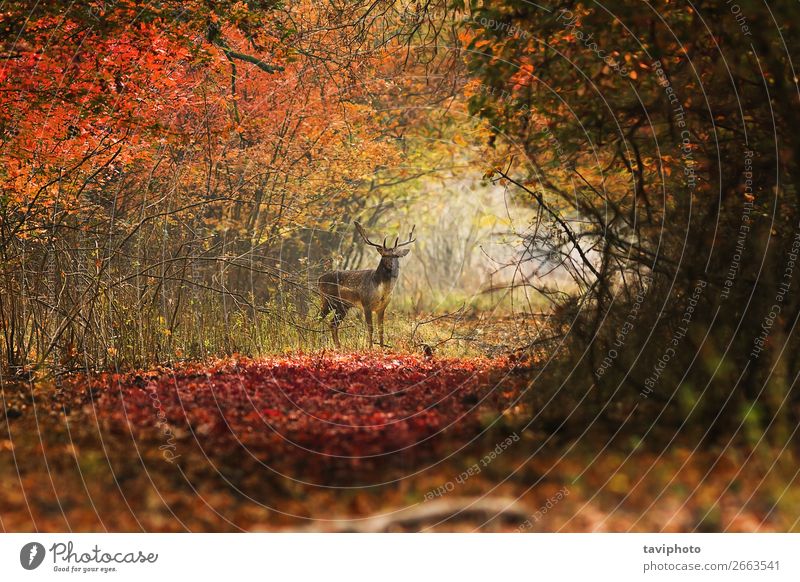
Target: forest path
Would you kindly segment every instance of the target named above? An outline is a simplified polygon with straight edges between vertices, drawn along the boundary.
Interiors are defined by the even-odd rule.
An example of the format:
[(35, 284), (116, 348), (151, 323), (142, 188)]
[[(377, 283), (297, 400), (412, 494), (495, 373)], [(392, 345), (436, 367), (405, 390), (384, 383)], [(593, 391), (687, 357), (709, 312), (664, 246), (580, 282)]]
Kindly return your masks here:
[[(741, 530), (789, 528), (779, 507), (798, 501), (780, 494), (784, 484), (798, 478), (792, 451), (751, 454), (738, 450), (693, 452), (673, 445), (666, 453), (638, 448), (597, 454), (611, 434), (605, 425), (574, 447), (568, 442), (551, 440), (548, 428), (532, 420), (531, 374), (501, 359), (434, 359), (375, 351), (367, 353), (300, 355), (259, 359), (231, 358), (205, 363), (188, 363), (136, 373), (70, 377), (58, 385), (2, 385), (3, 415), (0, 425), (0, 474), (11, 476), (0, 483), (0, 526), (7, 531), (177, 531), (419, 529), (508, 531), (677, 530)], [(659, 498), (659, 511), (649, 511), (650, 503)]]

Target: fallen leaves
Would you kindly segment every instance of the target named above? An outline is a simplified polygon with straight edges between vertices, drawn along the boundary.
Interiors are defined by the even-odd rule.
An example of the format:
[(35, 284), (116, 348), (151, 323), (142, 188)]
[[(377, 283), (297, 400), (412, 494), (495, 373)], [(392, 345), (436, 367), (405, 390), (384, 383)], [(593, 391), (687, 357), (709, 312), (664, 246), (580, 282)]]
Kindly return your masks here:
[[(448, 503), (458, 497), (485, 498), (510, 497), (533, 512), (563, 488), (570, 494), (539, 518), (531, 517), (530, 531), (728, 530), (791, 529), (797, 497), (796, 477), (796, 457), (790, 450), (776, 455), (770, 449), (745, 457), (737, 450), (700, 452), (674, 445), (667, 453), (637, 447), (630, 452), (607, 448), (601, 432), (577, 443), (551, 443), (542, 426), (524, 427), (531, 417), (528, 376), (503, 359), (427, 359), (419, 355), (370, 354), (298, 355), (257, 360), (237, 358), (124, 374), (69, 377), (58, 386), (36, 385), (2, 386), (6, 420), (0, 424), (0, 497), (3, 529), (10, 531), (182, 531), (221, 531), (331, 528), (331, 521), (389, 514), (404, 508), (425, 507), (427, 493), (444, 489)], [(515, 531), (520, 519), (459, 516), (435, 526), (442, 531)], [(511, 430), (518, 435), (512, 446), (501, 447)], [(420, 529), (431, 525), (420, 522), (399, 529)], [(19, 415), (6, 414), (11, 406)]]
[(258, 360), (223, 360), (206, 367), (187, 366), (176, 370), (165, 370), (155, 374), (103, 375), (90, 381), (91, 388), (97, 393), (96, 407), (107, 428), (128, 430), (145, 438), (150, 432), (157, 417), (164, 417), (176, 435), (194, 438), (211, 455), (243, 447), (266, 463), (299, 450), (319, 456), (355, 458), (390, 454), (437, 439), (469, 439), (483, 428), (475, 411), (492, 412), (497, 418), (519, 393), (495, 383), (503, 380), (506, 361), (482, 359), (432, 360), (410, 355), (351, 354), (324, 357), (304, 356)]

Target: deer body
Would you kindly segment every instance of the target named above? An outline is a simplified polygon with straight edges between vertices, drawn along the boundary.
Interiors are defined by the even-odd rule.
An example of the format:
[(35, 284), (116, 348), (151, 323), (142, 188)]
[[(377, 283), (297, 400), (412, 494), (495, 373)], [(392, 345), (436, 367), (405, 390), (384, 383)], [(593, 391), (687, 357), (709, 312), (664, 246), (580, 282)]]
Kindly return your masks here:
[(410, 251), (401, 247), (413, 242), (413, 229), (408, 241), (399, 245), (397, 239), (393, 247), (387, 247), (385, 241), (382, 246), (369, 241), (361, 226), (356, 222), (357, 230), (368, 244), (375, 247), (381, 255), (381, 260), (376, 269), (371, 270), (334, 271), (323, 274), (318, 281), (319, 290), (322, 297), (321, 317), (324, 318), (333, 311), (331, 326), (332, 335), (336, 348), (340, 347), (338, 328), (349, 309), (355, 306), (361, 307), (364, 313), (368, 336), (369, 347), (373, 344), (373, 329), (372, 312), (377, 315), (379, 334), (379, 344), (384, 347), (384, 314), (399, 276), (399, 258), (404, 256)]

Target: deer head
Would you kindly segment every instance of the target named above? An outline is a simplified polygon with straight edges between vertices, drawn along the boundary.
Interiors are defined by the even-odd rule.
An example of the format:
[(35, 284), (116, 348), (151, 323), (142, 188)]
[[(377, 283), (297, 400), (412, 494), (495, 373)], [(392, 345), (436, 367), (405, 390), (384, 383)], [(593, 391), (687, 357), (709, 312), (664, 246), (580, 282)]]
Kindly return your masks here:
[(399, 242), (398, 236), (392, 246), (387, 245), (387, 241), (388, 237), (384, 238), (383, 244), (378, 244), (371, 242), (360, 223), (355, 222), (355, 226), (359, 234), (367, 245), (374, 247), (380, 253), (382, 257), (389, 258), (398, 258), (403, 257), (409, 253), (410, 249), (406, 248), (402, 248), (415, 242), (414, 234), (415, 226), (412, 226), (408, 239), (404, 242)]

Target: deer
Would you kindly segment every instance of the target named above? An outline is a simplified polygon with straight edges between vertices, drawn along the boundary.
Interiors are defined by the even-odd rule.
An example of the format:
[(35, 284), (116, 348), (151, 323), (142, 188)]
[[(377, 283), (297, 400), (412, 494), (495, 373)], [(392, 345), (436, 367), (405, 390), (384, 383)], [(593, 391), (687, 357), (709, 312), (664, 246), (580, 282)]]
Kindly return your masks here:
[(398, 235), (393, 246), (387, 246), (387, 237), (381, 245), (372, 242), (359, 222), (354, 222), (355, 228), (366, 244), (376, 249), (382, 257), (376, 269), (332, 271), (325, 273), (318, 278), (318, 286), (322, 301), (321, 318), (325, 319), (329, 313), (334, 312), (330, 325), (334, 343), (337, 349), (341, 347), (338, 333), (338, 329), (347, 313), (353, 307), (358, 306), (363, 309), (368, 336), (368, 349), (373, 346), (373, 325), (372, 312), (376, 313), (379, 332), (379, 343), (381, 348), (386, 347), (384, 340), (384, 315), (399, 276), (399, 259), (407, 255), (411, 249), (405, 247), (415, 242), (413, 226), (407, 240), (401, 243)]

